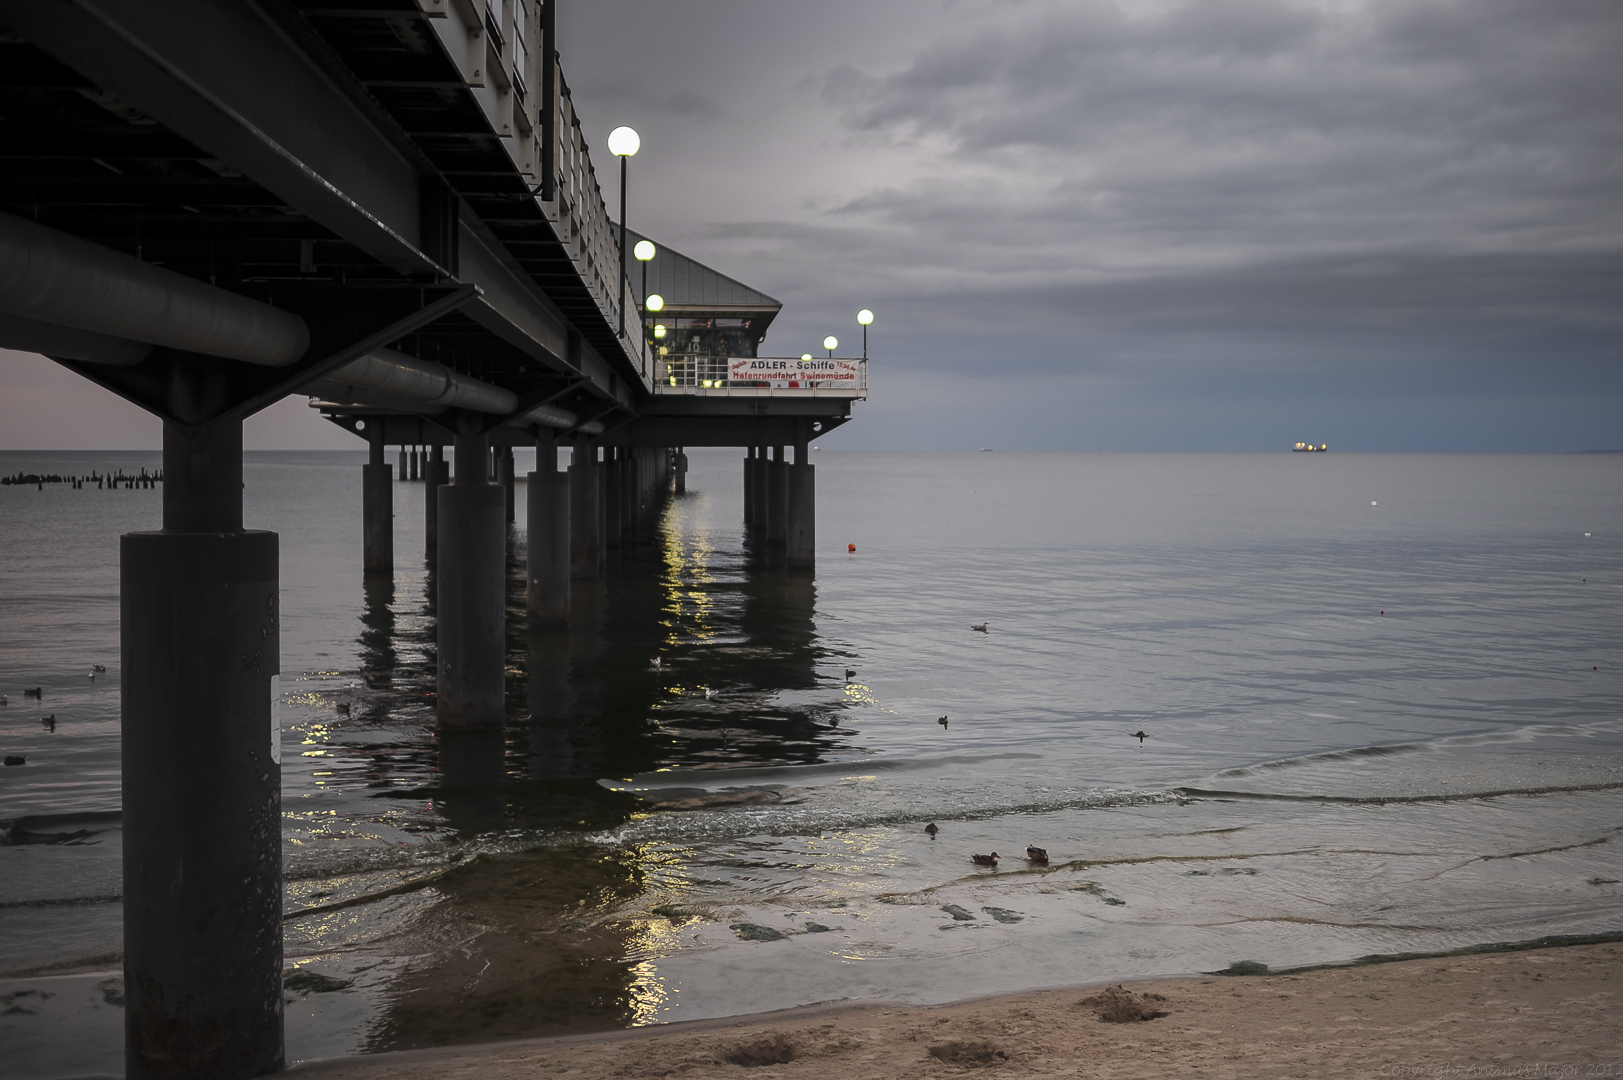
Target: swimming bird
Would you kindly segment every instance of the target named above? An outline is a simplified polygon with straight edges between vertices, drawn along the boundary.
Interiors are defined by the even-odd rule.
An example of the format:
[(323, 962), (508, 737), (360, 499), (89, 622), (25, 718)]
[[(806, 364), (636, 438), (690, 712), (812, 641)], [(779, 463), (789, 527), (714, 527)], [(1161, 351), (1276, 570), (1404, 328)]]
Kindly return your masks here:
[(37, 686), (33, 688), (25, 688), (24, 693), (25, 697), (29, 697), (42, 698), (42, 687)]
[(986, 621), (982, 623), (971, 625), (970, 630), (985, 633), (989, 633), (989, 625)]
[(990, 855), (972, 854), (971, 858), (973, 863), (980, 865), (996, 867), (999, 857), (997, 852), (993, 851)]
[(340, 702), (335, 705), (335, 709), (340, 715), (349, 716), (351, 713), (351, 705), (346, 702)]
[(845, 677), (848, 681), (857, 675), (857, 670), (848, 668), (845, 671)]
[(93, 665), (93, 671), (100, 673), (104, 673), (106, 669), (105, 665), (97, 664)]
[(1129, 737), (1138, 738), (1142, 746), (1143, 741), (1148, 737), (1147, 733), (1142, 730), (1134, 733), (1131, 733)]
[(713, 699), (716, 695), (716, 691), (712, 688), (705, 688), (705, 695), (706, 699)]
[(41, 724), (54, 733), (56, 726), (56, 717), (52, 714), (41, 718)]
[(0, 706), (8, 706), (8, 699), (4, 696), (0, 696)]
[(4, 766), (18, 766), (26, 764), (26, 756), (7, 755), (4, 759)]
[(830, 719), (830, 724), (832, 728), (838, 728), (841, 719), (839, 716), (835, 716)]
[(1033, 846), (1029, 846), (1026, 850), (1026, 857), (1031, 862), (1037, 864), (1045, 865), (1049, 863), (1049, 857), (1046, 849)]
[(662, 657), (656, 656), (651, 659), (650, 664), (652, 668), (660, 668), (662, 665)]
[(87, 673), (87, 677), (90, 681), (94, 681), (97, 673), (93, 670)]
[(945, 729), (947, 729), (949, 722), (948, 716), (943, 716), (939, 717), (937, 722)]
[(938, 826), (934, 822), (927, 824), (924, 831), (933, 838), (938, 834), (939, 830)]

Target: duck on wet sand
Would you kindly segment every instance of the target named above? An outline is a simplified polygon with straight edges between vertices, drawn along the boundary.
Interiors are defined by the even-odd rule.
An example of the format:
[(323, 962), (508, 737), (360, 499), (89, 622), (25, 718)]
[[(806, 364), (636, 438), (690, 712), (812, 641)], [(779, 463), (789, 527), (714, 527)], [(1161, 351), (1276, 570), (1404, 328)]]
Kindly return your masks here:
[(944, 715), (939, 717), (937, 723), (945, 729), (948, 729), (949, 720), (947, 716)]
[(99, 673), (104, 673), (106, 669), (105, 665), (99, 664), (95, 664), (93, 667), (93, 671)]
[(977, 865), (990, 866), (994, 867), (998, 864), (999, 854), (994, 851), (988, 855), (976, 854), (972, 854), (971, 858), (973, 863)]
[(56, 717), (52, 714), (41, 718), (41, 724), (50, 731), (54, 732), (56, 728)]
[(1026, 857), (1032, 863), (1045, 865), (1049, 863), (1049, 857), (1046, 849), (1033, 846), (1029, 846), (1026, 850)]
[(42, 687), (37, 686), (33, 688), (24, 688), (24, 696), (29, 697), (42, 698)]
[(934, 822), (927, 824), (924, 831), (933, 838), (938, 834), (939, 830), (938, 826)]
[(985, 633), (989, 633), (989, 625), (986, 621), (979, 624), (971, 624), (970, 630)]
[(1138, 739), (1142, 745), (1143, 741), (1148, 737), (1147, 733), (1142, 730), (1132, 733), (1131, 733), (1129, 737), (1133, 737)]
[(18, 766), (26, 764), (26, 756), (8, 755), (4, 759), (4, 766)]
[(853, 678), (857, 675), (857, 670), (848, 668), (845, 671), (845, 677), (847, 681)]

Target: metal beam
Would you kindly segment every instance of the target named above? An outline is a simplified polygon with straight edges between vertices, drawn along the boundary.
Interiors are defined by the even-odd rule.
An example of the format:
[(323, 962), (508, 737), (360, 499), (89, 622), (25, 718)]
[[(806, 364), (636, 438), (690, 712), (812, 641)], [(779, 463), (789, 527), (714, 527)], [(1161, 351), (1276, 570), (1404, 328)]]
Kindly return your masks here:
[(459, 251), (461, 280), (478, 282), (484, 294), (477, 303), (470, 305), (465, 313), (498, 337), (555, 370), (583, 377), (596, 394), (625, 406), (631, 405), (630, 391), (598, 353), (588, 346), (582, 349), (578, 368), (569, 362), (569, 321), (522, 271), (508, 265), (497, 241), (463, 221)]
[(435, 321), (477, 299), (479, 291), (475, 285), (465, 285), (455, 291), (319, 360), (307, 364), (281, 382), (251, 397), (231, 410), (228, 415), (244, 418), (286, 396), (310, 381), (330, 373), (348, 363)]
[(533, 358), (560, 371), (585, 375), (596, 394), (627, 406), (631, 392), (604, 357), (587, 350), (578, 368), (566, 360), (569, 321), (478, 220), (461, 223), (458, 266), (446, 267), (423, 250), (420, 169), (328, 75), (257, 6), (234, 0), (0, 0), (0, 22), (107, 90), (113, 92), (398, 273), (476, 284), (484, 295), (467, 311), (477, 322)]
[[(613, 429), (598, 440), (599, 444), (630, 446), (743, 447), (761, 445), (794, 445), (809, 439), (819, 438), (848, 421), (850, 417), (679, 417), (642, 415), (623, 427)], [(816, 431), (812, 430), (813, 425), (821, 425)]]
[(207, 0), (0, 0), (0, 22), (107, 90), (113, 92), (395, 270), (405, 274), (446, 274), (418, 248), (417, 171), (343, 92), (258, 8), (248, 3)]

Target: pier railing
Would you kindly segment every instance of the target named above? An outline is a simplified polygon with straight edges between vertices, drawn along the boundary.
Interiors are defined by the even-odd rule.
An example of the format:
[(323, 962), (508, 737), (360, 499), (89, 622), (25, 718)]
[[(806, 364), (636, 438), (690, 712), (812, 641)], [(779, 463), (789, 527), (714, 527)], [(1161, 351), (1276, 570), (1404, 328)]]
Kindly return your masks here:
[(654, 388), (656, 394), (740, 396), (822, 396), (866, 399), (867, 395), (867, 360), (863, 358), (821, 358), (815, 359), (767, 357), (744, 358), (667, 356), (655, 363)]
[(628, 278), (623, 288), (620, 251), (582, 127), (556, 51), (554, 0), (415, 0), (427, 18), (421, 24), (437, 34), (516, 172), (530, 188), (581, 282), (645, 385), (650, 376), (650, 357), (641, 336)]

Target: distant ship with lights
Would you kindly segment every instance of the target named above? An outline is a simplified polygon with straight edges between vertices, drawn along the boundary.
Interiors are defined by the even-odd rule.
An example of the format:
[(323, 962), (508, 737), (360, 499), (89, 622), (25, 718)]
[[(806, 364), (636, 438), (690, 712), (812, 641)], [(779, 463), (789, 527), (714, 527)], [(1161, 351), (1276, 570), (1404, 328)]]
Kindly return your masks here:
[(1293, 452), (1326, 452), (1328, 448), (1326, 444), (1314, 445), (1309, 442), (1305, 442), (1297, 441), (1293, 448)]

